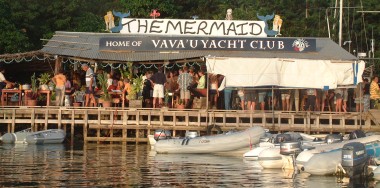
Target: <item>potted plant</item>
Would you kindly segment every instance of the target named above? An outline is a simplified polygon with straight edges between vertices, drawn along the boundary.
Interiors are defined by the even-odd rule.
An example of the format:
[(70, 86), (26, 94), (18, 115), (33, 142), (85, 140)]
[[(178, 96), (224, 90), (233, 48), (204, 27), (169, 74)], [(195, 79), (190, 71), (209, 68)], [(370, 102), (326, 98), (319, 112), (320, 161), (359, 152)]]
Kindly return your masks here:
[(38, 80), (40, 85), (40, 89), (43, 90), (49, 90), (48, 83), (51, 79), (51, 75), (48, 73), (42, 73), (38, 78)]
[(142, 80), (142, 76), (140, 76), (133, 79), (132, 80), (131, 87), (131, 91), (128, 93), (127, 98), (129, 102), (129, 107), (138, 108), (142, 108), (142, 96), (138, 94), (140, 94), (141, 93), (142, 87), (141, 87), (143, 79)]
[(99, 83), (99, 84), (101, 88), (101, 93), (100, 98), (102, 102), (104, 108), (105, 107), (110, 107), (112, 102), (111, 99), (112, 99), (110, 94), (109, 93), (107, 86), (107, 81), (108, 77), (106, 72), (103, 72), (97, 76)]
[(37, 80), (35, 74), (35, 72), (31, 77), (31, 92), (29, 92), (27, 96), (28, 98), (27, 102), (27, 106), (36, 106), (37, 104), (38, 91)]
[(74, 101), (73, 106), (76, 107), (80, 107), (82, 103), (83, 103), (85, 99), (84, 100), (85, 94), (85, 88), (83, 85), (81, 89), (76, 91), (73, 93), (74, 99)]

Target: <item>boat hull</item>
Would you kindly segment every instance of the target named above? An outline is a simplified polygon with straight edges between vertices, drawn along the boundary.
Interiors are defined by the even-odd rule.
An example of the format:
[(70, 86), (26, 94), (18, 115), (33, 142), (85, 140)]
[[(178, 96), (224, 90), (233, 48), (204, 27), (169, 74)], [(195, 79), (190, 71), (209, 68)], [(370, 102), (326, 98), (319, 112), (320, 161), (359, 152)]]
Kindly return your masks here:
[(206, 136), (191, 138), (181, 138), (161, 140), (157, 141), (155, 145), (155, 149), (157, 153), (210, 153), (225, 152), (237, 150), (259, 143), (259, 139), (265, 134), (263, 127), (255, 126), (244, 131), (236, 132), (228, 134), (216, 135)]
[(315, 146), (315, 148), (310, 150), (304, 151), (299, 154), (296, 159), (296, 163), (299, 169), (301, 169), (304, 164), (306, 163), (316, 154), (324, 152), (332, 151), (343, 147), (345, 144), (353, 142), (359, 142), (365, 144), (373, 142), (380, 141), (380, 135), (374, 135), (366, 137), (354, 139), (337, 143), (322, 145)]
[[(328, 152), (324, 152), (313, 155), (303, 166), (301, 170), (306, 172), (312, 175), (331, 175), (335, 173), (339, 164), (341, 164), (342, 160), (341, 158), (342, 156), (342, 148), (339, 148)], [(374, 143), (370, 143), (366, 144), (366, 147), (367, 155), (375, 158), (379, 158), (380, 156), (380, 142), (376, 142)]]
[(66, 133), (61, 129), (50, 129), (48, 130), (34, 132), (28, 135), (25, 140), (29, 144), (55, 144), (62, 143), (64, 140), (66, 136)]

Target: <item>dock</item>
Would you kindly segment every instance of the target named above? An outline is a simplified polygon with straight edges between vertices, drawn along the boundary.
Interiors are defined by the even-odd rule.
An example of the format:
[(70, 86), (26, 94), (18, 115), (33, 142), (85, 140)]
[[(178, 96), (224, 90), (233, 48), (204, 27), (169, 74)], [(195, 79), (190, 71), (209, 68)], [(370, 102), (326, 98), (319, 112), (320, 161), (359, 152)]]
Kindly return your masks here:
[(148, 142), (147, 135), (152, 134), (158, 129), (165, 129), (174, 131), (172, 136), (184, 136), (184, 132), (188, 130), (195, 131), (199, 131), (201, 135), (205, 133), (209, 126), (216, 125), (223, 131), (236, 130), (243, 130), (256, 125), (260, 126), (272, 132), (280, 132), (293, 131), (311, 134), (334, 133), (348, 133), (361, 128), (365, 132), (375, 132), (380, 131), (380, 110), (372, 110), (364, 113), (352, 112), (346, 113), (324, 112), (307, 112), (303, 111), (299, 112), (291, 111), (236, 111), (214, 110), (199, 109), (195, 110), (181, 110), (164, 108), (158, 109), (150, 109), (118, 108), (114, 107), (108, 108), (85, 108), (63, 107), (45, 107), (5, 106), (0, 108), (0, 130), (11, 132), (19, 131), (23, 128), (30, 128), (34, 131), (56, 128), (62, 128), (69, 134), (72, 141), (76, 134), (83, 135), (83, 142)]

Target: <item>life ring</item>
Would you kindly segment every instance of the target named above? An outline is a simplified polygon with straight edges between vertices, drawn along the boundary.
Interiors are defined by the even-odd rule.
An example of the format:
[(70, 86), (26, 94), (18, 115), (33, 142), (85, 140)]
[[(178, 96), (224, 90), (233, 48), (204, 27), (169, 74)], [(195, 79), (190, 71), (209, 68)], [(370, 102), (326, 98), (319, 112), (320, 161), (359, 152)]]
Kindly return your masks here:
[(212, 125), (207, 126), (206, 133), (207, 131), (207, 135), (210, 135), (211, 134), (213, 129), (216, 129), (217, 130), (217, 134), (221, 134), (222, 132), (222, 130), (220, 126), (214, 124)]

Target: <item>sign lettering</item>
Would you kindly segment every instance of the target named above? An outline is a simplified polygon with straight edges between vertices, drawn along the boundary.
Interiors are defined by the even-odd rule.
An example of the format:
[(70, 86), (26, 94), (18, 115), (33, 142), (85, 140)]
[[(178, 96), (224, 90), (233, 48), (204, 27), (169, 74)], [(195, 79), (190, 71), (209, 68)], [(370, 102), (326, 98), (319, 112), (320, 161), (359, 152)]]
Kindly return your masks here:
[(302, 53), (305, 52), (312, 52), (316, 51), (316, 39), (284, 38), (244, 38), (228, 37), (230, 38), (222, 37), (174, 37), (152, 36), (146, 36), (144, 37), (107, 37), (99, 39), (99, 50), (108, 51), (147, 51), (194, 50), (218, 50), (241, 51), (281, 51)]
[(193, 20), (171, 19), (144, 19), (122, 18), (122, 28), (119, 33), (126, 34), (141, 34), (164, 35), (170, 35), (177, 36), (175, 35), (200, 36), (210, 36), (219, 37), (223, 36), (250, 37), (268, 37), (264, 31), (265, 23), (264, 21), (250, 21), (228, 20)]

